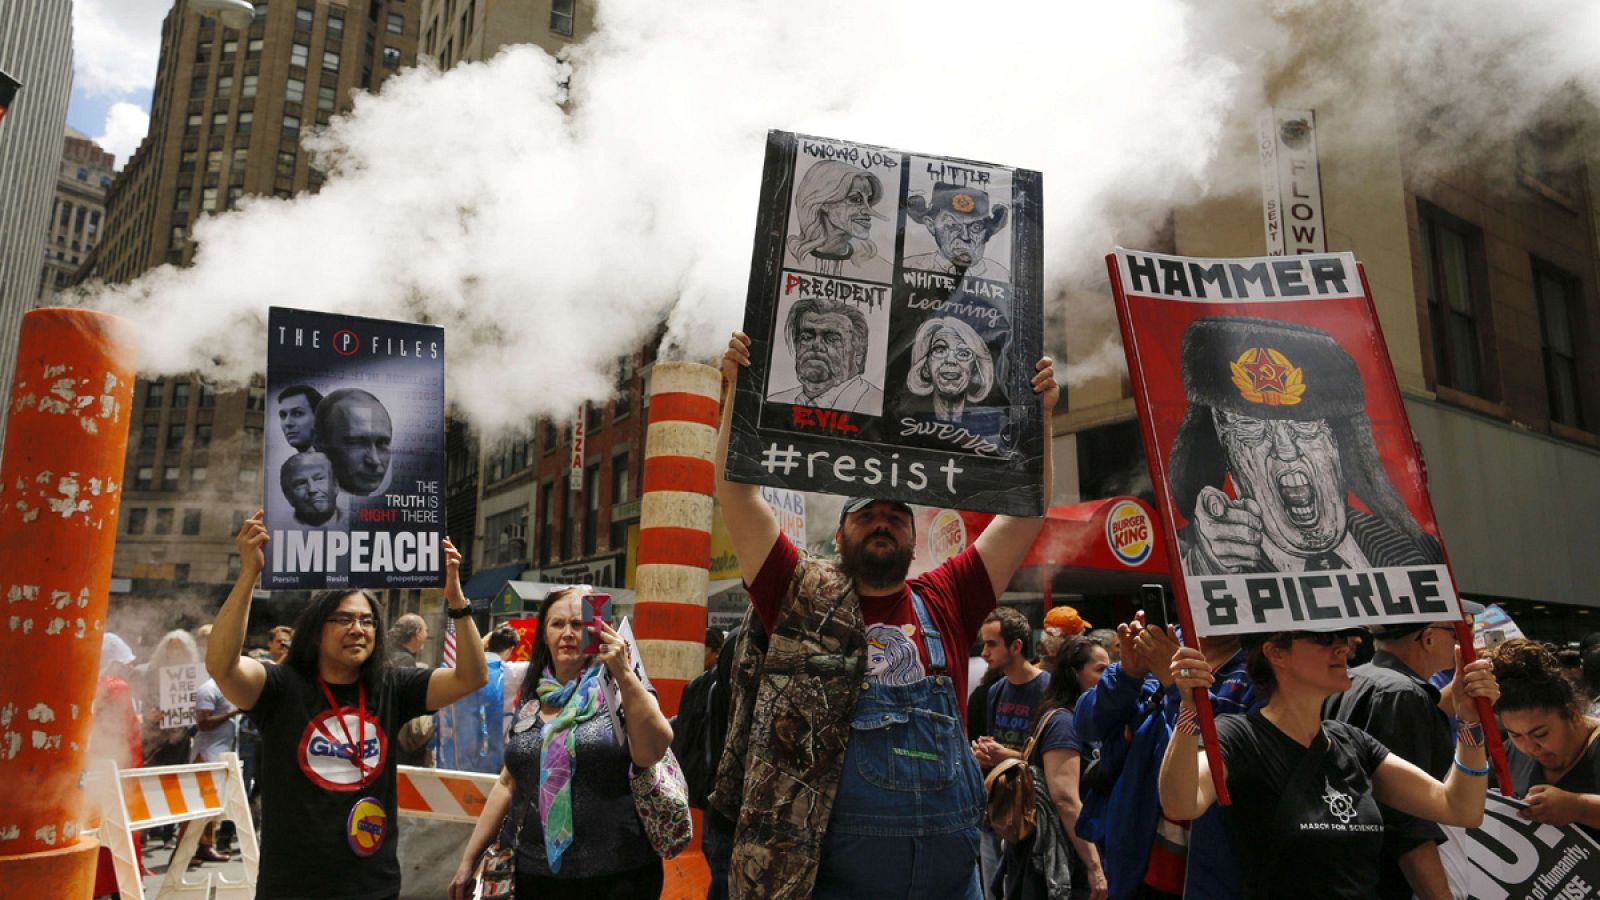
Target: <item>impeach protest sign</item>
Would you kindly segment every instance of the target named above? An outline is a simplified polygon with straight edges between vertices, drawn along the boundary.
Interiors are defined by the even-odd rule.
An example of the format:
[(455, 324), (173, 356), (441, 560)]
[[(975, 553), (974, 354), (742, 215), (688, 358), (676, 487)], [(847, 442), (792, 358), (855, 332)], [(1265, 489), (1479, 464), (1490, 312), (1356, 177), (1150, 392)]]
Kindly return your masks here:
[(751, 339), (752, 366), (739, 378), (727, 470), (729, 479), (827, 493), (891, 498), (923, 504), (1023, 515), (1042, 515), (1043, 414), (1029, 383), (1042, 350), (1041, 177), (1035, 172), (775, 131), (768, 138), (744, 329)]
[(1527, 805), (1492, 790), (1487, 795), (1484, 822), (1480, 828), (1467, 830), (1451, 829), (1451, 841), (1460, 841), (1469, 864), (1470, 879), (1469, 896), (1475, 900), (1577, 900), (1600, 897), (1600, 846), (1576, 825), (1561, 827), (1543, 825), (1520, 818), (1517, 813)]
[(268, 541), (262, 584), (267, 590), (439, 585), (443, 580), (442, 536), (445, 525), (444, 333), (439, 327), (273, 307), (269, 313), (267, 428), (264, 487)]
[(163, 667), (159, 669), (159, 706), (161, 714), (161, 729), (192, 727), (195, 723), (195, 697), (199, 684), (200, 665), (196, 664)]
[(1363, 276), (1350, 253), (1247, 259), (1181, 258), (1118, 248), (1108, 259), (1133, 387), (1160, 510), (1182, 573), (1181, 583), (1199, 636), (1279, 630), (1325, 631), (1377, 623), (1460, 619), (1461, 613), (1410, 429)]

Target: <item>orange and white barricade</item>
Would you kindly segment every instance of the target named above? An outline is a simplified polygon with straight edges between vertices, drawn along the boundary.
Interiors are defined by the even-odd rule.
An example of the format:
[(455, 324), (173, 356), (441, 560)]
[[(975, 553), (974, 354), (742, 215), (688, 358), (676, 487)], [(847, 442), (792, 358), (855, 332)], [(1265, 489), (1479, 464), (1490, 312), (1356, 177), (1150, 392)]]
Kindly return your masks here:
[(476, 822), (486, 803), (488, 794), (498, 779), (497, 775), (463, 771), (399, 766), (397, 778), (397, 798), (400, 816), (469, 823)]
[[(243, 786), (242, 771), (237, 754), (227, 753), (220, 762), (161, 767), (122, 769), (107, 761), (97, 772), (96, 794), (101, 797), (102, 819), (99, 831), (100, 842), (112, 850), (119, 892), (125, 900), (144, 900), (145, 894), (132, 838), (134, 831), (176, 823), (195, 822), (184, 830), (156, 899), (189, 897), (243, 900), (254, 898), (259, 867), (259, 850)], [(235, 821), (244, 869), (243, 881), (233, 881), (218, 873), (205, 872), (202, 880), (188, 881), (186, 871), (206, 824), (224, 819)], [(216, 876), (214, 896), (212, 875)]]

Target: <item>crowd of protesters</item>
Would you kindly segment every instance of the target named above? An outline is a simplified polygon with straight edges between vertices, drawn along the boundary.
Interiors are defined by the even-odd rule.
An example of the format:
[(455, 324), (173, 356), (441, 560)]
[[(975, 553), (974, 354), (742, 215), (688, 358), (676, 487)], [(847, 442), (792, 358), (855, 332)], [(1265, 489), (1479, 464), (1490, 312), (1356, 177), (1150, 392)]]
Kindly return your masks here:
[[(101, 704), (113, 716), (139, 721), (122, 757), (150, 765), (208, 759), (234, 748), (247, 760), (248, 777), (263, 785), (260, 896), (398, 897), (396, 764), (499, 772), (449, 886), (449, 897), (473, 897), (488, 856), (521, 897), (643, 898), (660, 896), (663, 869), (629, 783), (672, 749), (687, 780), (689, 802), (703, 811), (702, 852), (711, 873), (708, 897), (917, 897), (955, 900), (1466, 896), (1460, 846), (1451, 837), (1483, 820), (1491, 767), (1485, 750), (1488, 729), (1506, 737), (1514, 790), (1530, 820), (1579, 828), (1600, 839), (1600, 647), (1554, 653), (1542, 644), (1512, 639), (1468, 664), (1456, 644), (1455, 622), (1420, 622), (1338, 631), (1201, 636), (1191, 646), (1144, 612), (1098, 630), (1070, 606), (1050, 608), (1039, 630), (1019, 611), (998, 602), (1042, 526), (1041, 519), (999, 516), (965, 550), (921, 575), (910, 574), (916, 531), (911, 508), (894, 499), (850, 498), (837, 521), (837, 563), (804, 553), (782, 531), (754, 485), (725, 481), (719, 464), (716, 490), (752, 604), (730, 634), (706, 632), (704, 673), (684, 689), (676, 719), (665, 717), (653, 690), (635, 675), (628, 644), (610, 624), (588, 618), (585, 586), (554, 589), (543, 598), (525, 663), (507, 659), (521, 636), (503, 627), (480, 639), (458, 579), (459, 555), (447, 542), (445, 591), (460, 655), (455, 667), (428, 669), (419, 661), (428, 623), (414, 614), (385, 629), (379, 603), (359, 589), (318, 594), (293, 627), (274, 629), (259, 655), (243, 653), (243, 639), (267, 533), (258, 513), (236, 541), (245, 563), (210, 633), (165, 635), (142, 671), (206, 662), (192, 728), (162, 723), (152, 675), (140, 675), (129, 649), (108, 635)], [(1020, 836), (986, 822), (986, 773), (1020, 763), (1033, 775), (1032, 825)], [(1031, 386), (1048, 409), (1058, 393), (1051, 360), (1039, 360)], [(748, 339), (736, 333), (723, 362), (730, 385), (748, 363)], [(1197, 694), (1216, 715), (1214, 757), (1201, 747)], [(1372, 661), (1352, 667), (1352, 657), (1366, 645)], [(1217, 802), (1219, 780), (1232, 798), (1224, 810)], [(1052, 481), (1047, 434), (1043, 489)], [(725, 411), (717, 452), (728, 449)]]

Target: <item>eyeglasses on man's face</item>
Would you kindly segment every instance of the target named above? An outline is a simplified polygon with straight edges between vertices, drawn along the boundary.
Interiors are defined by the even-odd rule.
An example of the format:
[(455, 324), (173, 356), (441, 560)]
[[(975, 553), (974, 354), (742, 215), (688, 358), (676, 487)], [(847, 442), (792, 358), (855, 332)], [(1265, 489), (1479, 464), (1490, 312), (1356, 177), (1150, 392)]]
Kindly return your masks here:
[(327, 617), (327, 623), (339, 628), (349, 629), (353, 624), (363, 630), (375, 630), (377, 621), (375, 617), (370, 615), (363, 615), (344, 612), (336, 612)]

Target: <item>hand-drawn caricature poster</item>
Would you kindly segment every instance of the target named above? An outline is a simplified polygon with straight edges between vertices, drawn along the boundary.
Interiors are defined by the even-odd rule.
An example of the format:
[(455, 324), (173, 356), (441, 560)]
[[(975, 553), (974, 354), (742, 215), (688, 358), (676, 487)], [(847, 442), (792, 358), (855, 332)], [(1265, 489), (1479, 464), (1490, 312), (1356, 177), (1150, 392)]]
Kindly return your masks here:
[(1029, 383), (1042, 349), (1041, 184), (1039, 173), (781, 132), (770, 132), (745, 322), (752, 344), (752, 368), (740, 378), (727, 473), (732, 479), (809, 491), (894, 498), (922, 504), (1022, 515), (1042, 514), (1043, 414)]
[(264, 489), (265, 523), (271, 539), (265, 547), (264, 589), (436, 586), (443, 582), (444, 483), (444, 334), (440, 327), (273, 307), (269, 312)]
[(1257, 631), (1298, 630), (1327, 631), (1369, 624), (1460, 619), (1461, 612), (1408, 422), (1362, 272), (1351, 253), (1241, 259), (1186, 259), (1120, 249), (1107, 257), (1135, 396), (1172, 562), (1200, 636)]

